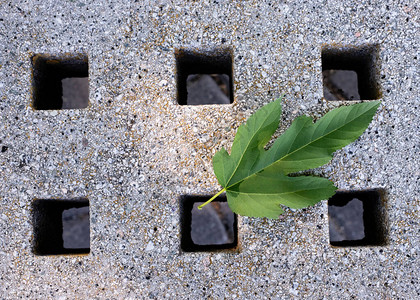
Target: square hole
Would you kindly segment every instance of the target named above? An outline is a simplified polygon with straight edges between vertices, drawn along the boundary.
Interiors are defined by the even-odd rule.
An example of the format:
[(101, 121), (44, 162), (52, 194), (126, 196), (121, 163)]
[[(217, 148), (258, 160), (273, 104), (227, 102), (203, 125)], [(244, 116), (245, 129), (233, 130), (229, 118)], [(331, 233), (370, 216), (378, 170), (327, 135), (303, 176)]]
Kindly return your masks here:
[(86, 56), (71, 56), (59, 57), (40, 55), (36, 55), (32, 57), (33, 81), (33, 105), (34, 109), (41, 110), (76, 109), (87, 108), (89, 101), (88, 60)]
[(232, 65), (232, 56), (230, 51), (226, 50), (199, 53), (186, 50), (177, 50), (175, 54), (176, 55), (178, 103), (181, 105), (197, 105), (220, 104), (229, 104), (233, 103), (233, 88)]
[(382, 97), (378, 81), (379, 71), (378, 60), (378, 51), (379, 47), (376, 45), (370, 45), (359, 47), (342, 47), (338, 48), (330, 47), (324, 47), (321, 54), (323, 82), (324, 98), (328, 100), (369, 100), (378, 99)]
[(387, 225), (385, 213), (385, 199), (383, 190), (365, 190), (363, 191), (339, 191), (332, 197), (328, 201), (329, 228), (330, 244), (334, 246), (378, 246), (385, 245), (387, 241), (386, 231)]
[(212, 196), (194, 196), (186, 195), (181, 197), (180, 202), (180, 210), (181, 216), (180, 220), (181, 228), (181, 250), (187, 252), (212, 251), (224, 250), (229, 251), (236, 251), (238, 243), (237, 215), (232, 212), (229, 207), (225, 196), (220, 196), (204, 207), (199, 211), (197, 207), (208, 200)]
[(37, 255), (83, 254), (88, 254), (90, 251), (90, 229), (89, 206), (89, 201), (85, 199), (64, 200), (50, 199), (38, 199), (33, 201), (33, 219), (34, 235), (33, 252)]

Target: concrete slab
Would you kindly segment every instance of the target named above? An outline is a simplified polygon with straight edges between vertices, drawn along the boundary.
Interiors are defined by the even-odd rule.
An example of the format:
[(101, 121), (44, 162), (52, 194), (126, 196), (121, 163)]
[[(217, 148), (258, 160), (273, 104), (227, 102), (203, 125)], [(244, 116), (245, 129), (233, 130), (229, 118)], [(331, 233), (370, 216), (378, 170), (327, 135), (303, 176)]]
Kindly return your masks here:
[[(417, 298), (420, 292), (418, 279), (420, 178), (419, 143), (419, 7), (412, 1), (252, 1), (91, 1), (16, 0), (0, 3), (0, 146), (8, 149), (0, 153), (0, 296), (7, 299), (27, 297), (37, 299), (59, 298), (109, 299), (146, 298), (263, 298), (282, 299)], [(212, 170), (211, 157), (223, 146), (229, 149), (238, 126), (256, 109), (285, 93), (281, 133), (297, 115), (306, 114), (319, 117), (332, 108), (349, 103), (323, 99), (321, 52), (323, 46), (357, 46), (379, 44), (379, 82), (383, 102), (368, 130), (354, 143), (337, 152), (330, 164), (313, 172), (330, 178), (342, 190), (381, 188), (386, 189), (389, 224), (388, 246), (331, 248), (329, 241), (327, 201), (302, 211), (288, 211), (277, 220), (238, 218), (240, 250), (236, 253), (180, 253), (179, 196), (189, 194), (213, 194), (220, 189)], [(86, 198), (90, 204), (90, 254), (83, 256), (37, 256), (33, 254), (32, 200)], [(35, 110), (31, 107), (32, 99), (31, 57), (39, 52), (54, 55), (69, 53), (87, 55), (89, 63), (89, 106), (85, 109)], [(175, 52), (179, 49), (203, 51), (228, 50), (232, 52), (234, 103), (229, 105), (179, 106), (177, 102)]]

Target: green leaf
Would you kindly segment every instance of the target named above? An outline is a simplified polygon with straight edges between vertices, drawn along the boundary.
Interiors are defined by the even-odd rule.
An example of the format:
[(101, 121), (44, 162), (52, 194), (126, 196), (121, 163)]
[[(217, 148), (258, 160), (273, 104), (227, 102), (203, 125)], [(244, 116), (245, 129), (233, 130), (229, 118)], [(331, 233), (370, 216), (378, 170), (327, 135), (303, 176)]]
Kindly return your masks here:
[(302, 208), (316, 204), (320, 200), (328, 198), (332, 196), (336, 189), (332, 182), (327, 179), (313, 176), (306, 176), (290, 177), (278, 172), (274, 172), (271, 170), (264, 171), (253, 176), (229, 188), (227, 191), (228, 202), (231, 210), (238, 214), (254, 217), (260, 217), (277, 218), (279, 214), (284, 213), (279, 204), (280, 204), (296, 209)]
[(255, 112), (244, 125), (239, 127), (233, 143), (230, 156), (224, 148), (216, 153), (213, 159), (213, 168), (219, 182), (226, 191), (228, 203), (233, 212), (246, 216), (276, 218), (283, 211), (279, 205), (283, 205), (293, 208), (303, 208), (314, 204), (333, 195), (336, 188), (330, 181), (324, 178), (309, 176), (289, 177), (288, 174), (321, 166), (331, 160), (333, 152), (347, 145), (357, 139), (368, 126), (380, 103), (379, 101), (355, 104), (350, 106), (345, 106), (332, 110), (314, 124), (312, 118), (305, 116), (297, 117), (287, 131), (277, 139), (268, 151), (264, 147), (278, 127), (281, 114), (281, 104), (279, 99)]
[(281, 114), (281, 100), (279, 99), (266, 105), (260, 109), (247, 120), (246, 124), (241, 125), (238, 129), (235, 138), (233, 142), (230, 156), (224, 148), (223, 148), (213, 156), (213, 165), (215, 174), (220, 184), (225, 187), (236, 178), (245, 178), (251, 174), (253, 165), (264, 152), (264, 146), (270, 139), (273, 134), (276, 130), (279, 124), (279, 117)]
[(365, 131), (372, 119), (380, 103), (378, 100), (374, 102), (361, 103), (348, 106), (343, 106), (329, 112), (314, 124), (312, 118), (305, 116), (298, 117), (284, 134), (278, 138), (270, 149), (263, 154), (256, 169), (262, 169), (269, 166), (286, 174), (290, 173), (318, 167), (323, 165), (331, 160), (333, 152), (349, 144), (354, 141)]

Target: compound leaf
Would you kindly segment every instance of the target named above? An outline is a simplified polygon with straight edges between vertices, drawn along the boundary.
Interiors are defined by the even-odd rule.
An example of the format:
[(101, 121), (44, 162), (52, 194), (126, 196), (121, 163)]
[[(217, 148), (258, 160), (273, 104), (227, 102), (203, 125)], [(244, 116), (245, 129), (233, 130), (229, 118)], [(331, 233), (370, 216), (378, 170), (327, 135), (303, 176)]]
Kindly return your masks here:
[(347, 145), (357, 139), (368, 126), (380, 103), (379, 101), (355, 104), (350, 106), (345, 106), (332, 110), (315, 123), (311, 117), (301, 116), (295, 119), (289, 129), (277, 139), (268, 151), (264, 147), (278, 127), (281, 114), (281, 104), (279, 99), (254, 112), (246, 123), (240, 126), (235, 137), (230, 154), (224, 149), (217, 152), (213, 158), (213, 166), (217, 179), (226, 192), (228, 203), (233, 212), (246, 216), (276, 218), (283, 211), (279, 205), (283, 205), (293, 208), (303, 208), (314, 204), (333, 195), (336, 188), (328, 179), (311, 176), (303, 176), (289, 177), (288, 174), (321, 166), (331, 160), (333, 152)]

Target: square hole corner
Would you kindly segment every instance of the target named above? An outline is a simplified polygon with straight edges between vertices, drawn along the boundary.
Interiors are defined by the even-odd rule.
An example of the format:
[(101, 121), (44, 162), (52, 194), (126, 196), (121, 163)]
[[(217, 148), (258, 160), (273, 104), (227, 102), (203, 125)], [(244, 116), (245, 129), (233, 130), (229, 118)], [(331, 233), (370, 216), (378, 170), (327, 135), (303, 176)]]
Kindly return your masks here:
[(181, 234), (180, 248), (181, 252), (238, 252), (238, 216), (232, 212), (228, 206), (225, 196), (219, 196), (211, 203), (205, 206), (202, 210), (198, 210), (197, 206), (207, 201), (212, 196), (194, 195), (184, 195), (180, 197), (180, 236)]
[(382, 91), (379, 82), (380, 69), (379, 62), (379, 44), (369, 44), (358, 46), (345, 46), (323, 45), (321, 52), (321, 57), (324, 97), (327, 100), (333, 101), (360, 100), (376, 100), (382, 98)]
[[(90, 253), (90, 211), (89, 201), (83, 197), (79, 199), (35, 199), (32, 204), (33, 241), (32, 246), (33, 253), (40, 256), (51, 255), (85, 255)], [(67, 213), (67, 221), (62, 217)], [(72, 212), (70, 215), (66, 212)]]
[(370, 189), (366, 190), (337, 191), (328, 201), (329, 237), (331, 246), (340, 247), (383, 246), (388, 245), (388, 220), (386, 212), (387, 201), (386, 198), (386, 191), (383, 189)]
[(198, 51), (185, 49), (178, 49), (175, 51), (176, 67), (177, 101), (178, 105), (209, 105), (232, 104), (234, 100), (233, 89), (233, 57), (231, 49), (219, 49)]
[(88, 57), (84, 54), (72, 54), (58, 55), (36, 54), (31, 57), (32, 71), (32, 101), (31, 105), (34, 110), (50, 110), (73, 109), (83, 109), (88, 107), (89, 103), (89, 68)]

